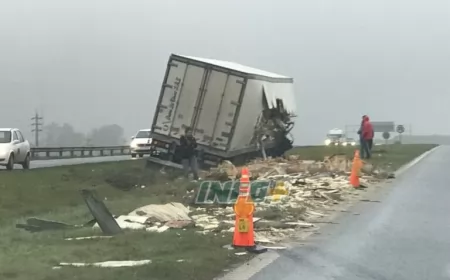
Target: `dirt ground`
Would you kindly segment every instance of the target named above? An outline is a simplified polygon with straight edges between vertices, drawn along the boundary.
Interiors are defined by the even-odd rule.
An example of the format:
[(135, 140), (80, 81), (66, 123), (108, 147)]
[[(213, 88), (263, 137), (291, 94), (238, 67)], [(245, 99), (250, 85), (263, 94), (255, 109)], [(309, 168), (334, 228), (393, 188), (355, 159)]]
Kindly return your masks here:
[[(91, 164), (24, 171), (0, 172), (0, 279), (113, 279), (159, 279), (163, 280), (174, 279), (211, 279), (226, 269), (250, 259), (250, 255), (236, 255), (237, 250), (227, 250), (222, 247), (232, 242), (231, 232), (222, 232), (218, 231), (206, 234), (199, 234), (197, 228), (174, 229), (161, 233), (128, 230), (122, 235), (107, 239), (85, 240), (64, 240), (71, 237), (102, 235), (98, 229), (86, 228), (75, 230), (46, 231), (37, 233), (31, 233), (16, 228), (16, 224), (30, 217), (35, 217), (60, 221), (72, 224), (81, 224), (93, 219), (79, 193), (80, 189), (91, 189), (97, 192), (114, 215), (122, 215), (144, 205), (177, 202), (185, 203), (186, 194), (197, 188), (197, 184), (177, 179), (176, 174), (162, 174), (157, 170), (146, 169), (142, 160)], [(399, 145), (379, 149), (371, 163), (394, 170), (432, 147), (431, 145)], [(127, 260), (146, 260), (151, 259), (151, 264), (137, 267), (121, 268), (64, 268), (54, 269), (60, 262), (91, 262)], [(303, 159), (320, 159), (335, 152), (321, 148), (295, 149), (289, 154), (297, 154)], [(277, 210), (258, 212), (258, 208), (255, 216), (271, 220), (281, 219)], [(351, 156), (354, 149), (349, 148), (344, 151)]]

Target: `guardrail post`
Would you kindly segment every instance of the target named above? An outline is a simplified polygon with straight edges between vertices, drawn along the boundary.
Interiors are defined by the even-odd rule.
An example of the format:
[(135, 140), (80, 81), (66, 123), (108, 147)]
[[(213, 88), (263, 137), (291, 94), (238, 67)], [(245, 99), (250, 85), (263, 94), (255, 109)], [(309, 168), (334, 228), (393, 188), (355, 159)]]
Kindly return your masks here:
[(103, 156), (104, 156), (104, 150), (100, 150), (100, 155)]
[(46, 157), (50, 157), (50, 152), (48, 150), (46, 153)]
[(60, 157), (63, 157), (63, 151), (60, 151), (59, 153)]
[(93, 154), (93, 150), (89, 150), (89, 156), (91, 156), (92, 158)]
[(71, 157), (74, 157), (74, 151), (72, 151), (74, 150), (70, 151)]

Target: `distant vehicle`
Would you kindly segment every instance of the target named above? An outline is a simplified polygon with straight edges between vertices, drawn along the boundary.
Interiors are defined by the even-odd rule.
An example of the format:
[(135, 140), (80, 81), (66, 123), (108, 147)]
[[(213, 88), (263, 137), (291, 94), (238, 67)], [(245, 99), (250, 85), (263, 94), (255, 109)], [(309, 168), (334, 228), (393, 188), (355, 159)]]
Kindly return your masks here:
[(355, 146), (356, 144), (356, 143), (355, 139), (351, 138), (346, 138), (344, 142), (341, 144), (344, 146)]
[(136, 135), (131, 137), (132, 141), (131, 140), (130, 147), (131, 155), (134, 159), (137, 155), (142, 158), (144, 154), (148, 154), (152, 153), (152, 149), (153, 150), (151, 146), (152, 142), (151, 133), (151, 129), (143, 129), (138, 131)]
[(345, 142), (346, 144), (345, 137), (345, 133), (343, 130), (336, 128), (334, 128), (329, 131), (327, 135), (327, 138), (324, 143), (327, 146), (336, 146), (343, 145)]
[(11, 128), (0, 128), (0, 165), (5, 166), (9, 170), (13, 170), (15, 164), (21, 164), (24, 169), (29, 169), (30, 167), (31, 155), (30, 150), (31, 150), (29, 142), (25, 139), (19, 129)]

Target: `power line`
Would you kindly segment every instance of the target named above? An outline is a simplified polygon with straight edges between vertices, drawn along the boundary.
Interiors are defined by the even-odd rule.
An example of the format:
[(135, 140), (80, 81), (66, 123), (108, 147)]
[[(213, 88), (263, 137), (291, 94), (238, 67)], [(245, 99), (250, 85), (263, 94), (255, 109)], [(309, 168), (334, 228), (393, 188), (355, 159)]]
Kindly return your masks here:
[(36, 112), (34, 117), (30, 119), (34, 121), (31, 125), (35, 128), (32, 129), (32, 133), (33, 131), (35, 135), (35, 146), (38, 147), (39, 147), (39, 133), (43, 131), (42, 130), (41, 127), (43, 126), (42, 122), (39, 122), (43, 120), (43, 118), (39, 116), (40, 115)]

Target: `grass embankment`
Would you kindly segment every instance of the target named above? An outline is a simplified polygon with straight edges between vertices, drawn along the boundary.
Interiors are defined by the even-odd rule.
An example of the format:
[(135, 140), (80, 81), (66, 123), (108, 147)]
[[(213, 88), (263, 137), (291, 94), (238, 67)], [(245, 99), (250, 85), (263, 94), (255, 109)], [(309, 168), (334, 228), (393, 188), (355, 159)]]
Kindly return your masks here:
[[(406, 145), (398, 144), (393, 145), (387, 145), (373, 146), (372, 159), (362, 159), (366, 162), (382, 168), (388, 171), (394, 171), (396, 170), (421, 154), (437, 146), (438, 145), (426, 144), (410, 144)], [(356, 149), (359, 149), (359, 146), (340, 147), (332, 146), (327, 147), (323, 146), (315, 146), (311, 147), (301, 147), (295, 148), (288, 152), (288, 154), (294, 154), (299, 155), (301, 159), (323, 160), (325, 156), (329, 156), (335, 154), (344, 154), (351, 158), (352, 158)]]
[[(126, 214), (141, 206), (153, 203), (182, 202), (187, 190), (195, 188), (195, 184), (176, 180), (145, 168), (142, 160), (132, 161), (90, 164), (24, 171), (0, 172), (0, 279), (16, 279), (20, 280), (37, 279), (55, 280), (64, 279), (122, 279), (173, 279), (194, 280), (211, 279), (232, 264), (244, 261), (248, 256), (237, 257), (233, 252), (221, 247), (231, 242), (231, 236), (219, 234), (199, 235), (194, 229), (180, 230), (172, 230), (162, 233), (152, 233), (140, 231), (128, 231), (124, 234), (110, 239), (94, 240), (66, 241), (64, 237), (99, 235), (91, 229), (30, 233), (14, 227), (16, 223), (30, 217), (36, 217), (56, 220), (72, 224), (84, 223), (92, 218), (79, 193), (81, 189), (95, 189), (114, 215)], [(429, 149), (434, 145), (395, 145), (386, 147), (375, 147), (374, 158), (370, 161), (376, 164), (390, 164), (393, 168), (397, 168)], [(51, 268), (61, 262), (95, 262), (113, 260), (141, 260), (150, 258), (153, 263), (141, 267), (121, 268), (64, 268), (55, 270)], [(289, 154), (300, 154), (302, 159), (318, 159), (343, 151), (327, 147), (310, 147), (293, 149)], [(343, 149), (351, 157), (355, 147)]]
[[(143, 231), (128, 231), (124, 234), (110, 239), (67, 241), (65, 237), (101, 235), (101, 231), (89, 229), (32, 233), (14, 227), (17, 222), (23, 222), (24, 218), (35, 217), (55, 220), (72, 224), (81, 224), (93, 219), (79, 192), (82, 188), (95, 189), (112, 213), (116, 215), (126, 214), (141, 206), (153, 203), (181, 202), (187, 190), (194, 188), (193, 184), (164, 177), (157, 171), (151, 171), (145, 168), (142, 160), (134, 161), (104, 163), (10, 172), (4, 171), (0, 173), (0, 279), (56, 279), (89, 279), (93, 280), (108, 279), (200, 279), (211, 279), (227, 267), (248, 257), (237, 257), (234, 252), (221, 248), (226, 244), (230, 244), (232, 239), (230, 235), (217, 234), (199, 235), (194, 229), (180, 230), (172, 230), (162, 233), (151, 233)], [(65, 268), (52, 271), (52, 267), (61, 262), (94, 262), (114, 260), (143, 260), (151, 259), (153, 263), (141, 267), (119, 268)]]

